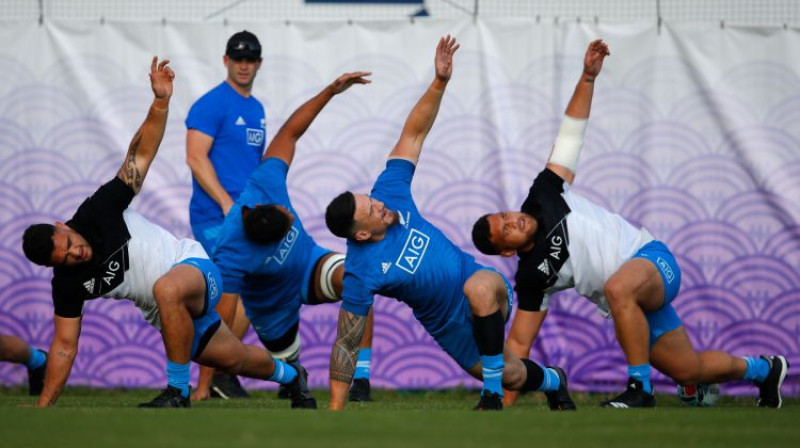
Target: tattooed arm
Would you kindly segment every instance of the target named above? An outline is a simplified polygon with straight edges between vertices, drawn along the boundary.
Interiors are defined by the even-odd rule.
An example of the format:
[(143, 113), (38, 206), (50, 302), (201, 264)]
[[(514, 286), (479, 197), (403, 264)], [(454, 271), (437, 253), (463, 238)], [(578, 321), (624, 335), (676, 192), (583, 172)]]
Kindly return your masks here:
[(351, 313), (344, 309), (340, 309), (337, 327), (337, 337), (332, 349), (330, 364), (330, 387), (331, 393), (330, 410), (340, 410), (344, 408), (347, 395), (356, 367), (359, 344), (365, 331), (368, 316), (362, 316)]
[(157, 57), (154, 57), (151, 63), (151, 70), (149, 75), (153, 92), (155, 97), (145, 120), (132, 139), (124, 162), (116, 176), (122, 180), (131, 187), (135, 194), (139, 193), (148, 170), (157, 152), (165, 131), (169, 104), (173, 89), (172, 82), (175, 76), (171, 68), (167, 66), (169, 60), (164, 60), (159, 63)]
[(50, 345), (43, 390), (36, 405), (42, 407), (55, 405), (69, 377), (78, 348), (78, 344), (81, 328), (81, 318), (65, 318), (54, 315), (54, 322), (55, 328), (54, 337)]

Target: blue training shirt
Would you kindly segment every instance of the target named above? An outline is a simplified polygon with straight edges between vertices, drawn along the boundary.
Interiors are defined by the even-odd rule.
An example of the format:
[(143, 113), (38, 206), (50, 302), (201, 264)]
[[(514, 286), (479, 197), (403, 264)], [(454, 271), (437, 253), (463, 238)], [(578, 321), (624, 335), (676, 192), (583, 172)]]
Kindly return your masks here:
[(387, 162), (386, 168), (378, 178), (371, 192), (372, 197), (383, 202), (385, 206), (399, 214), (399, 221), (388, 228), (383, 241), (363, 243), (349, 240), (344, 274), (343, 309), (358, 315), (365, 316), (373, 302), (373, 294), (379, 294), (396, 299), (409, 305), (415, 316), (431, 334), (435, 334), (448, 322), (457, 304), (464, 299), (463, 285), (474, 272), (482, 268), (471, 255), (464, 252), (454, 244), (439, 230), (421, 216), (411, 196), (410, 186), (416, 166), (407, 160), (393, 159)]
[[(286, 180), (289, 166), (279, 158), (266, 158), (250, 176), (243, 191), (225, 218), (213, 256), (213, 260), (222, 272), (223, 292), (241, 294), (249, 314), (254, 314), (288, 303), (301, 294), (304, 274), (310, 261), (315, 242), (306, 232), (289, 198)], [(241, 212), (243, 204), (251, 208), (260, 204), (273, 204), (286, 206), (296, 218), (286, 236), (278, 242), (266, 245), (253, 242), (247, 238), (243, 228)]]
[[(195, 129), (215, 139), (208, 156), (215, 169), (221, 185), (235, 201), (245, 186), (247, 179), (260, 162), (266, 140), (266, 120), (263, 106), (254, 96), (243, 97), (225, 81), (198, 99), (191, 108), (185, 121), (187, 129)], [(190, 204), (190, 215), (192, 223), (197, 224), (212, 221), (222, 222), (223, 214), (218, 204), (202, 189), (197, 180), (193, 178), (193, 192)]]

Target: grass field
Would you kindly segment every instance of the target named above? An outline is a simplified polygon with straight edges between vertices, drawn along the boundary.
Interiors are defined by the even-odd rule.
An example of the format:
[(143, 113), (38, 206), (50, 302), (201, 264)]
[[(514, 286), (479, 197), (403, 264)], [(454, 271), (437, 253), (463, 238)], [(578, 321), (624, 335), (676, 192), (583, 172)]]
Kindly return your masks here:
[(147, 410), (134, 408), (136, 404), (153, 398), (157, 392), (150, 390), (130, 390), (126, 391), (73, 388), (67, 390), (55, 408), (39, 409), (25, 406), (34, 402), (20, 389), (0, 389), (0, 448), (42, 447), (75, 448), (108, 447), (213, 447), (228, 448), (251, 447), (269, 448), (364, 447), (379, 448), (402, 447), (502, 447), (521, 446), (535, 448), (612, 446), (661, 447), (680, 448), (717, 446), (800, 447), (800, 399), (785, 400), (781, 410), (754, 408), (752, 399), (723, 397), (714, 408), (687, 408), (673, 395), (658, 396), (658, 408), (643, 410), (613, 410), (596, 407), (603, 395), (573, 394), (580, 410), (573, 413), (549, 412), (541, 394), (530, 394), (522, 397), (516, 406), (499, 413), (477, 413), (470, 410), (477, 402), (477, 392), (464, 390), (420, 392), (374, 391), (375, 403), (349, 404), (346, 412), (334, 413), (326, 411), (327, 399), (326, 391), (315, 391), (321, 411), (291, 411), (287, 401), (277, 400), (274, 392), (255, 392), (251, 399), (229, 401), (217, 400), (195, 404), (191, 410)]

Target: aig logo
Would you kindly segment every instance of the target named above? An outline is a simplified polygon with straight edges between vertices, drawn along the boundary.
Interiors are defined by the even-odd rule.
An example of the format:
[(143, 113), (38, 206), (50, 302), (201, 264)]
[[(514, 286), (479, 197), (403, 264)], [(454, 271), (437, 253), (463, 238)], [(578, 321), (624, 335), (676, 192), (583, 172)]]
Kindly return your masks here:
[(216, 297), (219, 293), (217, 283), (215, 279), (212, 274), (211, 272), (207, 273), (207, 282), (206, 280), (208, 291), (208, 295), (211, 297)]
[(282, 265), (286, 259), (292, 248), (297, 239), (299, 233), (297, 229), (293, 226), (281, 242), (275, 254), (270, 258), (274, 258), (278, 263)]
[(667, 261), (660, 257), (658, 257), (656, 262), (664, 274), (668, 284), (672, 283), (675, 277), (675, 275), (671, 267)]
[(257, 129), (247, 128), (247, 141), (248, 145), (255, 146), (261, 146), (263, 142), (264, 138), (264, 131), (261, 129)]
[(428, 246), (430, 238), (423, 233), (415, 229), (412, 229), (401, 253), (395, 264), (401, 269), (413, 275), (421, 263)]

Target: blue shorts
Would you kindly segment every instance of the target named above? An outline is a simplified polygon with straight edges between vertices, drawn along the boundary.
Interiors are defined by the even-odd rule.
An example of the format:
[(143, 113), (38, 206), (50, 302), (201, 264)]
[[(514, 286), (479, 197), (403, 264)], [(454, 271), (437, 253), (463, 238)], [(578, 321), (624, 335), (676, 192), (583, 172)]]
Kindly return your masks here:
[(681, 279), (681, 271), (674, 257), (665, 244), (657, 240), (653, 240), (640, 248), (632, 258), (640, 258), (647, 259), (655, 265), (661, 276), (664, 285), (665, 303), (660, 309), (645, 313), (650, 328), (650, 343), (651, 347), (659, 337), (668, 332), (678, 328), (683, 324), (671, 304), (679, 292)]
[[(478, 363), (480, 356), (474, 335), (473, 316), (467, 298), (464, 296), (457, 306), (452, 318), (442, 329), (431, 335), (445, 352), (459, 364), (464, 370), (468, 370)], [(513, 305), (513, 289), (510, 283), (504, 276), (494, 269), (489, 267), (481, 267), (481, 270), (487, 270), (495, 272), (503, 279), (507, 289), (508, 311), (506, 321), (511, 314)]]
[[(275, 300), (276, 306), (272, 308), (262, 309), (256, 314), (247, 313), (260, 340), (269, 341), (278, 339), (286, 334), (299, 320), (299, 312), (302, 304), (315, 303), (309, 300), (309, 285), (317, 263), (321, 257), (332, 252), (316, 244), (311, 250), (309, 261), (304, 273), (299, 293), (295, 288), (292, 292), (292, 297), (288, 300), (278, 297), (271, 297), (270, 300)], [(248, 292), (247, 299), (259, 300), (262, 295)]]
[(208, 221), (201, 224), (196, 224), (192, 223), (191, 226), (195, 241), (198, 241), (203, 247), (208, 255), (211, 256), (217, 243), (224, 221)]
[(200, 355), (221, 324), (221, 319), (215, 308), (220, 299), (222, 290), (222, 281), (220, 273), (217, 267), (211, 260), (203, 258), (188, 258), (175, 265), (184, 264), (195, 267), (203, 273), (206, 283), (206, 292), (204, 308), (200, 316), (193, 318), (194, 336), (191, 351), (191, 358), (194, 359)]

